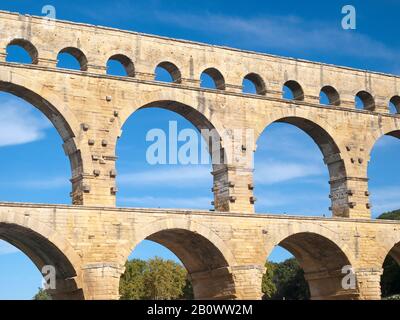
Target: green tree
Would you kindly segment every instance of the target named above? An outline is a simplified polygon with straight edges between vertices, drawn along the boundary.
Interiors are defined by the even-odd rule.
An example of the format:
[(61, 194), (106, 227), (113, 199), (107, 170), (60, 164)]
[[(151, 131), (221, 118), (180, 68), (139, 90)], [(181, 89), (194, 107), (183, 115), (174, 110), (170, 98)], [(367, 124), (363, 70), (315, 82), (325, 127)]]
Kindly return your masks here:
[(277, 264), (268, 261), (265, 263), (266, 271), (264, 275), (263, 274), (262, 283), (263, 300), (271, 299), (274, 295), (276, 292), (276, 286), (274, 282), (274, 274)]
[(310, 298), (309, 287), (304, 277), (304, 273), (296, 259), (292, 258), (280, 263), (275, 263), (267, 262), (266, 265), (267, 270), (263, 277), (262, 288), (264, 295), (263, 299), (272, 300), (280, 300), (284, 299), (291, 300), (306, 300)]
[(276, 286), (276, 292), (272, 298), (280, 300), (282, 299), (291, 300), (306, 300), (310, 298), (309, 288), (307, 283), (304, 277), (304, 273), (300, 266), (295, 258), (291, 258), (277, 265), (274, 274), (274, 282)]
[(151, 300), (172, 300), (181, 298), (183, 295), (183, 290), (186, 284), (187, 273), (185, 269), (180, 265), (170, 260), (164, 260), (157, 257), (148, 261), (148, 267), (144, 275), (145, 298)]
[(395, 220), (400, 220), (400, 210), (393, 210), (395, 211), (386, 212), (382, 214), (378, 217), (376, 218), (378, 219)]
[(171, 260), (164, 260), (158, 257), (145, 261), (136, 259), (127, 262), (125, 272), (121, 278), (120, 285), (120, 291), (121, 299), (128, 300), (140, 299), (149, 300), (164, 300), (187, 299), (193, 299), (193, 290), (191, 284), (187, 278), (187, 273), (183, 266)]
[(41, 288), (40, 287), (38, 291), (33, 298), (33, 300), (52, 300), (50, 294), (45, 290)]
[(147, 262), (142, 260), (134, 259), (126, 262), (125, 267), (125, 271), (121, 278), (120, 283), (120, 287), (119, 289), (122, 300), (136, 300), (143, 299), (145, 294), (144, 281), (144, 274), (146, 270), (147, 266)]

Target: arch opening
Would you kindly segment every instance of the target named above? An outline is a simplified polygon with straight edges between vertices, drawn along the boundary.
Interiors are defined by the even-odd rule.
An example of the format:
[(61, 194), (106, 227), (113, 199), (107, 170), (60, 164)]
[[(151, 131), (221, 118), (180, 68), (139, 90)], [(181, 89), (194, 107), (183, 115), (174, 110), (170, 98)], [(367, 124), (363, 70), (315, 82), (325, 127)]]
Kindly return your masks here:
[(375, 101), (372, 95), (369, 93), (365, 91), (361, 91), (356, 94), (355, 103), (355, 105), (356, 109), (363, 110), (374, 111), (375, 109)]
[(55, 283), (48, 285), (53, 285), (56, 287), (46, 292), (54, 299), (83, 299), (84, 297), (82, 289), (77, 281), (78, 274), (74, 266), (65, 254), (53, 243), (43, 236), (29, 228), (15, 224), (0, 222), (0, 241), (4, 241), (10, 244), (14, 247), (18, 249), (28, 257), (40, 272), (35, 274), (39, 279), (42, 272), (47, 275), (48, 270), (43, 267), (49, 268), (49, 265), (55, 272), (54, 277), (51, 281), (55, 280)]
[(176, 83), (178, 84), (182, 82), (182, 78), (181, 73), (177, 66), (171, 62), (161, 62), (161, 63), (157, 65), (155, 72), (155, 80), (158, 81)]
[(293, 80), (289, 80), (284, 84), (283, 89), (283, 98), (289, 100), (304, 101), (304, 92), (300, 84), (297, 82)]
[[(347, 188), (346, 182), (342, 178), (346, 176), (345, 166), (341, 156), (339, 148), (330, 134), (323, 128), (314, 122), (304, 118), (296, 117), (287, 117), (276, 120), (267, 127), (257, 141), (258, 148), (255, 154), (255, 166), (254, 177), (255, 181), (256, 209), (264, 212), (279, 211), (292, 214), (301, 214), (330, 216), (329, 208), (334, 216), (348, 216), (348, 207), (336, 195), (344, 192)], [(306, 201), (312, 193), (314, 202)], [(306, 135), (299, 135), (299, 129)], [(328, 185), (325, 180), (329, 180), (330, 190)], [(328, 193), (331, 199), (329, 204)]]
[(204, 88), (215, 89), (220, 90), (224, 90), (226, 89), (225, 84), (225, 80), (223, 76), (220, 71), (219, 71), (215, 68), (209, 68), (205, 70), (204, 70), (202, 74), (201, 75), (201, 87)]
[(367, 168), (368, 184), (370, 203), (373, 218), (379, 218), (386, 213), (400, 209), (398, 198), (398, 191), (400, 187), (398, 169), (398, 162), (397, 160), (400, 156), (400, 145), (399, 141), (400, 137), (400, 130), (387, 132), (387, 133), (379, 138), (372, 146), (369, 153), (369, 160)]
[(27, 40), (23, 39), (13, 39), (7, 46), (6, 50), (7, 54), (6, 59), (7, 62), (23, 63), (28, 64), (38, 64), (39, 59), (38, 52), (36, 48), (32, 43)]
[(85, 55), (80, 49), (72, 47), (69, 47), (62, 49), (59, 53), (57, 57), (57, 67), (60, 68), (70, 69), (74, 70), (87, 71), (88, 69), (88, 61)]
[[(127, 206), (173, 208), (191, 208), (208, 210), (212, 205), (212, 195), (211, 190), (213, 178), (209, 173), (222, 167), (225, 158), (218, 132), (209, 119), (199, 111), (187, 105), (173, 101), (154, 101), (143, 106), (131, 114), (123, 126), (123, 134), (117, 144), (117, 151), (119, 155), (117, 183), (119, 187), (118, 204)], [(140, 157), (129, 161), (123, 159), (132, 159), (132, 149)], [(214, 199), (218, 198), (215, 190)], [(143, 139), (137, 139), (140, 135)], [(139, 173), (137, 168), (141, 168)], [(214, 203), (216, 208), (218, 203)]]
[(255, 73), (250, 73), (244, 77), (243, 84), (243, 93), (255, 94), (260, 95), (266, 95), (267, 91), (265, 83), (261, 76)]
[(339, 94), (336, 89), (331, 86), (325, 86), (321, 89), (320, 96), (320, 104), (336, 106), (339, 106), (340, 104), (340, 98)]
[(117, 54), (110, 57), (107, 63), (107, 75), (135, 77), (135, 70), (134, 65), (131, 59), (128, 57), (122, 54)]
[(389, 103), (389, 110), (391, 114), (399, 114), (400, 112), (400, 96), (396, 96), (392, 97)]
[[(55, 106), (41, 96), (26, 88), (12, 83), (0, 81), (0, 99), (5, 123), (0, 140), (0, 153), (4, 154), (5, 159), (14, 153), (14, 159), (6, 174), (15, 174), (7, 185), (3, 185), (3, 194), (11, 201), (21, 201), (21, 199), (14, 199), (15, 195), (24, 196), (20, 192), (26, 191), (26, 202), (48, 202), (51, 197), (55, 203), (69, 203), (68, 191), (62, 194), (57, 191), (69, 185), (68, 177), (62, 177), (59, 172), (64, 172), (65, 157), (66, 153), (69, 158), (69, 165), (73, 177), (77, 176), (83, 171), (82, 157), (75, 144), (73, 132), (68, 122)], [(58, 144), (63, 142), (64, 152), (59, 152), (60, 149), (48, 150), (48, 144)], [(39, 192), (30, 192), (33, 190), (47, 190), (47, 198), (41, 198)], [(46, 172), (43, 171), (45, 161), (42, 156), (47, 154), (49, 163), (46, 168)], [(10, 199), (4, 192), (9, 193), (14, 192), (19, 189)], [(53, 125), (58, 134), (53, 134), (49, 130)], [(26, 162), (26, 155), (31, 153), (30, 161)], [(17, 181), (17, 177), (21, 177), (21, 184)], [(77, 186), (73, 184), (74, 191)]]
[[(278, 243), (276, 248), (269, 257), (276, 262), (267, 262), (267, 272), (263, 279), (265, 299), (307, 299), (320, 300), (351, 299), (359, 297), (356, 289), (346, 289), (342, 287), (342, 281), (343, 277), (342, 268), (351, 265), (349, 260), (344, 252), (331, 240), (318, 234), (310, 232), (301, 232), (289, 236)], [(284, 262), (279, 262), (279, 255)]]
[[(149, 252), (148, 248), (158, 251), (156, 255), (163, 256), (172, 260), (162, 260), (158, 257), (150, 259), (147, 263), (153, 265), (157, 264), (162, 268), (173, 268), (168, 276), (171, 277), (178, 277), (175, 294), (167, 294), (162, 298), (171, 299), (230, 299), (235, 297), (234, 285), (232, 276), (228, 268), (228, 262), (221, 251), (213, 243), (200, 233), (180, 228), (173, 228), (157, 231), (147, 236), (135, 249), (141, 247), (142, 251)], [(141, 275), (136, 276), (139, 278), (143, 276), (145, 285), (148, 288), (143, 298), (155, 299), (158, 295), (153, 292), (158, 292), (165, 291), (161, 282), (158, 284), (148, 280), (145, 273), (150, 273), (145, 267)], [(127, 290), (127, 274), (122, 276), (124, 285), (119, 288), (126, 291), (122, 293), (122, 296), (129, 297)], [(137, 258), (144, 257), (149, 258), (149, 255), (143, 257), (140, 253), (136, 254), (134, 249), (132, 257)], [(160, 246), (164, 247), (164, 251), (160, 250)], [(142, 299), (137, 294), (136, 299)], [(187, 279), (182, 279), (183, 274)], [(171, 262), (175, 262), (174, 266)]]

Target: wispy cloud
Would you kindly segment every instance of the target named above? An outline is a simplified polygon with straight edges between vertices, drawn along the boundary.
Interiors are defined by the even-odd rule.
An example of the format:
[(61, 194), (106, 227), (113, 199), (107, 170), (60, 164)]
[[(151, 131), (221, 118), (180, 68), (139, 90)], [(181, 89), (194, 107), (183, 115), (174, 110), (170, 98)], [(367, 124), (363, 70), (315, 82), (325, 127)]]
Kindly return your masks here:
[(254, 177), (255, 183), (259, 185), (268, 185), (273, 184), (280, 183), (293, 180), (303, 178), (323, 175), (326, 170), (322, 165), (317, 165), (313, 163), (293, 163), (281, 161), (272, 160), (268, 160), (261, 165), (258, 165), (255, 170)]
[(35, 190), (46, 190), (62, 188), (66, 186), (70, 187), (69, 177), (64, 177), (58, 176), (60, 177), (55, 177), (31, 179), (22, 180), (4, 181), (0, 181), (0, 186), (6, 186), (9, 188), (15, 188)]
[(19, 252), (19, 250), (15, 247), (4, 241), (0, 240), (0, 255), (3, 255), (15, 253)]
[(181, 208), (202, 209), (206, 209), (211, 208), (210, 201), (213, 199), (206, 197), (187, 197), (183, 198), (177, 197), (158, 197), (147, 196), (143, 197), (123, 197), (119, 199), (119, 204), (123, 206), (151, 207), (168, 208)]
[(45, 136), (45, 130), (51, 126), (50, 122), (45, 119), (44, 116), (40, 116), (35, 114), (20, 102), (15, 100), (5, 100), (1, 99), (0, 112), (0, 147), (23, 144), (35, 141), (41, 139)]
[[(213, 181), (210, 172), (211, 168), (204, 166), (171, 166), (164, 168), (158, 168), (153, 170), (139, 171), (136, 173), (129, 173), (121, 174), (118, 179), (118, 184), (122, 186), (135, 186), (139, 187), (164, 186), (173, 186), (179, 188), (197, 187), (200, 185), (205, 185)], [(317, 177), (325, 173), (326, 169), (322, 164), (318, 165), (312, 162), (288, 162), (270, 159), (264, 159), (266, 160), (256, 166), (254, 177), (256, 183), (260, 185), (267, 185), (279, 183), (301, 178)]]
[(243, 18), (235, 16), (208, 14), (190, 14), (178, 12), (167, 12), (163, 11), (155, 14), (156, 20), (184, 28), (209, 33), (212, 29), (212, 34), (222, 36), (227, 43), (232, 43), (238, 46), (260, 49), (282, 49), (286, 51), (299, 52), (311, 51), (319, 53), (330, 53), (335, 52), (336, 55), (366, 58), (375, 58), (396, 61), (397, 51), (376, 40), (358, 31), (344, 31), (339, 24), (329, 24), (323, 21), (313, 20), (305, 20), (298, 16), (291, 15), (285, 16), (264, 16)]
[(374, 217), (375, 217), (387, 211), (396, 210), (400, 208), (400, 201), (399, 197), (400, 191), (400, 186), (386, 186), (388, 187), (376, 188), (371, 188), (371, 197), (373, 205), (372, 211)]
[(136, 173), (131, 173), (121, 174), (118, 178), (118, 184), (120, 185), (141, 186), (150, 186), (159, 185), (168, 186), (172, 185), (176, 187), (182, 187), (186, 188), (192, 186), (196, 187), (200, 184), (207, 184), (211, 179), (210, 168), (203, 166), (169, 166), (165, 168), (156, 168), (153, 170), (140, 171)]

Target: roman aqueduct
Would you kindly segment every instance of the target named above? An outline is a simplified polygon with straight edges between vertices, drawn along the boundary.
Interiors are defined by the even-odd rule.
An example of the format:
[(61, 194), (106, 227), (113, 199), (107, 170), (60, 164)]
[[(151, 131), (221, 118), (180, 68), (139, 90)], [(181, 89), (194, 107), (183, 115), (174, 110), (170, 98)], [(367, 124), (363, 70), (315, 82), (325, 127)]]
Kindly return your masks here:
[[(118, 299), (119, 279), (124, 270), (124, 264), (133, 248), (145, 238), (166, 246), (179, 257), (187, 269), (198, 299), (260, 299), (265, 260), (276, 244), (286, 248), (297, 258), (304, 271), (313, 299), (379, 299), (382, 264), (389, 254), (400, 263), (400, 224), (394, 221), (371, 220), (367, 170), (370, 153), (376, 141), (385, 134), (400, 137), (400, 117), (389, 113), (388, 106), (390, 100), (400, 112), (400, 78), (396, 76), (197, 43), (101, 27), (9, 13), (0, 11), (0, 90), (23, 98), (44, 113), (53, 124), (64, 141), (64, 150), (71, 162), (72, 206), (17, 203), (0, 203), (0, 237), (25, 252), (39, 268), (49, 264), (57, 267), (57, 289), (52, 293), (56, 299)], [(251, 163), (234, 162), (213, 166), (214, 211), (116, 208), (116, 144), (124, 122), (137, 110), (156, 106), (179, 113), (199, 129), (214, 129), (218, 132), (237, 129), (253, 129), (257, 138), (266, 127), (275, 122), (285, 122), (296, 126), (311, 136), (322, 152), (330, 177), (331, 218), (254, 214), (253, 171)], [(31, 55), (32, 65), (6, 62), (6, 50), (9, 45), (19, 45)], [(82, 70), (57, 69), (57, 54), (67, 51), (79, 61)], [(357, 281), (355, 289), (346, 290), (341, 287), (342, 269), (346, 264), (353, 267)], [(111, 76), (106, 74), (106, 65), (109, 58), (121, 62), (127, 73), (126, 77)], [(154, 73), (157, 66), (165, 68), (175, 80), (171, 83), (155, 82)], [(200, 86), (200, 76), (204, 71), (215, 81), (216, 89), (205, 89)], [(242, 83), (244, 78), (253, 81), (258, 94), (243, 94)], [(257, 145), (244, 143), (235, 153), (254, 153)], [(287, 100), (282, 97), (283, 84), (292, 90), (295, 99)], [(330, 105), (320, 105), (319, 99), (321, 90), (328, 96)], [(354, 102), (356, 95), (363, 101), (364, 110), (355, 109)], [(224, 150), (225, 142), (222, 138), (218, 148)]]

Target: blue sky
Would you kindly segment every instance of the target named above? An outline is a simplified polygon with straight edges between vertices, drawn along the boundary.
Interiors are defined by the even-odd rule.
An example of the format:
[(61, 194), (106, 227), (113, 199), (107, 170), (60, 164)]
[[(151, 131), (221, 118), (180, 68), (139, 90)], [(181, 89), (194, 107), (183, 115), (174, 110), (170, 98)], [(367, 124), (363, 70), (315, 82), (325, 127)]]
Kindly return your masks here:
[[(228, 1), (114, 1), (110, 9), (110, 1), (36, 1), (2, 0), (0, 9), (41, 16), (42, 5), (52, 4), (56, 9), (57, 18), (210, 43), (390, 73), (400, 74), (400, 63), (397, 57), (400, 41), (396, 33), (400, 3), (396, 1), (333, 1), (317, 3), (313, 1), (247, 1), (239, 3)], [(0, 93), (0, 158), (1, 164), (0, 201), (13, 201), (70, 204), (70, 172), (68, 159), (64, 156), (61, 139), (49, 121), (33, 107), (22, 100), (5, 93)], [(146, 163), (146, 150), (149, 145), (145, 138), (148, 131), (154, 128), (168, 129), (169, 121), (177, 121), (179, 129), (194, 128), (191, 124), (176, 114), (160, 109), (147, 109), (135, 113), (127, 122), (118, 145), (118, 205), (133, 207), (166, 207), (210, 209), (212, 178), (209, 165), (184, 166), (180, 165), (153, 166)], [(256, 211), (266, 213), (329, 216), (329, 197), (328, 172), (322, 160), (322, 155), (313, 141), (298, 129), (284, 124), (273, 124), (265, 130), (258, 143), (258, 149), (255, 157)], [(398, 163), (400, 144), (395, 138), (383, 137), (373, 150), (369, 171), (374, 216), (388, 210), (400, 208)], [(30, 299), (41, 284), (40, 274), (25, 255), (0, 240), (0, 299)], [(158, 244), (143, 241), (131, 256), (146, 259), (156, 255), (173, 259), (177, 258)], [(342, 6), (351, 3), (357, 9), (357, 30), (345, 31), (340, 27)], [(276, 262), (286, 258), (290, 254), (278, 249), (269, 257)], [(25, 59), (16, 48), (10, 50), (10, 58)], [(73, 63), (64, 56), (63, 67), (74, 67)], [(119, 73), (118, 67), (113, 65), (110, 70)], [(161, 74), (160, 79), (167, 77)]]

